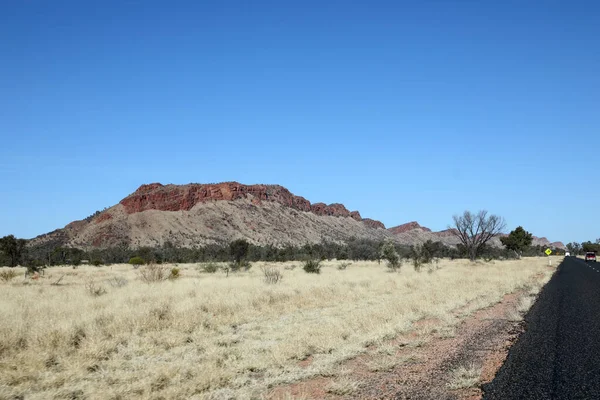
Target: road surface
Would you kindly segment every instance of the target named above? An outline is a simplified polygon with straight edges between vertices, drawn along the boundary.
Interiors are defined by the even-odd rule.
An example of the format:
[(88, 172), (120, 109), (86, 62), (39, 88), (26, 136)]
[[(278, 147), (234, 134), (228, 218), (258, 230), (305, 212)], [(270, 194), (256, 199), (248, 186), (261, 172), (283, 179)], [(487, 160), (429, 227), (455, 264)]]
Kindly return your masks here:
[(600, 399), (600, 263), (588, 262), (572, 257), (566, 257), (556, 273), (539, 295), (538, 299), (526, 316), (526, 330), (511, 348), (506, 361), (492, 382), (484, 386), (484, 399), (520, 400), (535, 399)]

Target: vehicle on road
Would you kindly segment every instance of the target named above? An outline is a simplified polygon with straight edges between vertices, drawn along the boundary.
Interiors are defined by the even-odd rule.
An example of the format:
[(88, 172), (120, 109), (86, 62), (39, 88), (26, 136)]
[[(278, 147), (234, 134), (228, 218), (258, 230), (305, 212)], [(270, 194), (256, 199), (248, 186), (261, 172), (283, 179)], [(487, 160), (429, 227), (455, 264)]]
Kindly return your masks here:
[(596, 262), (596, 253), (594, 252), (587, 252), (585, 256), (585, 261), (591, 261)]

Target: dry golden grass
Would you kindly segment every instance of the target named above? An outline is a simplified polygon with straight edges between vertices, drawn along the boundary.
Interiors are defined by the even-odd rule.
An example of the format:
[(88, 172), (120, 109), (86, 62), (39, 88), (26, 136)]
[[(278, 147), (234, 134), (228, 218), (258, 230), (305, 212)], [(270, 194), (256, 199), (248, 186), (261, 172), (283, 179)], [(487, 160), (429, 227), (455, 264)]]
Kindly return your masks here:
[[(319, 375), (330, 375), (342, 362), (365, 352), (367, 346), (377, 344), (413, 329), (413, 324), (422, 319), (438, 319), (449, 332), (467, 314), (497, 302), (507, 293), (522, 289), (535, 293), (550, 276), (546, 258), (529, 258), (523, 260), (472, 264), (464, 260), (441, 261), (439, 271), (418, 273), (405, 265), (400, 273), (390, 273), (384, 265), (373, 262), (355, 262), (345, 270), (338, 270), (339, 262), (325, 262), (321, 274), (306, 274), (301, 268), (289, 269), (291, 263), (267, 264), (282, 271), (283, 278), (278, 284), (266, 284), (260, 267), (265, 263), (255, 263), (251, 271), (232, 274), (199, 272), (197, 265), (180, 265), (181, 278), (147, 285), (129, 264), (107, 267), (51, 268), (38, 280), (23, 280), (22, 275), (0, 286), (0, 399), (23, 395), (28, 399), (43, 399), (84, 397), (90, 399), (173, 398), (260, 398), (270, 387)], [(340, 381), (333, 392), (344, 392), (354, 389), (346, 382)], [(391, 368), (395, 360), (391, 359), (379, 368)], [(310, 357), (312, 361), (303, 366), (300, 361)]]
[(452, 378), (448, 385), (449, 389), (460, 389), (471, 388), (477, 386), (480, 380), (481, 371), (481, 367), (471, 364), (472, 365), (458, 367), (457, 369), (453, 370), (451, 374)]

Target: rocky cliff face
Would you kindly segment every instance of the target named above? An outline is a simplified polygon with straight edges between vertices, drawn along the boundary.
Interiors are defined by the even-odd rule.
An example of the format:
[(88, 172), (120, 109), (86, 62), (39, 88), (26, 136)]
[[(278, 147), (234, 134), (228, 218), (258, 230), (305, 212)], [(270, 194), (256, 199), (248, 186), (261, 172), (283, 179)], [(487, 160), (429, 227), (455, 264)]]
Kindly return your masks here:
[(312, 204), (303, 197), (294, 195), (287, 189), (278, 185), (244, 185), (237, 182), (226, 182), (213, 184), (163, 185), (159, 183), (146, 184), (141, 186), (132, 194), (123, 199), (120, 203), (128, 214), (131, 214), (148, 210), (171, 211), (190, 211), (196, 204), (214, 201), (234, 201), (240, 199), (253, 198), (254, 204), (260, 204), (264, 201), (275, 202), (299, 211), (311, 212), (317, 215), (322, 216), (350, 217), (357, 221), (363, 221), (358, 211), (349, 212), (343, 204), (336, 203), (328, 205), (321, 203)]

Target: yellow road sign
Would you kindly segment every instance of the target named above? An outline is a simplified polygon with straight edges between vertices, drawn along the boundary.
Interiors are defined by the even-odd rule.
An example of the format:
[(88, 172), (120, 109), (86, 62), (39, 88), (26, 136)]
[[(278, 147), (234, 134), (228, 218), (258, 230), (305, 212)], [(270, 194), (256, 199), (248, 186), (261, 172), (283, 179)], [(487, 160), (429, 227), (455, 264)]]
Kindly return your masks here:
[(548, 248), (548, 249), (545, 250), (545, 253), (549, 256), (552, 252), (552, 250)]

